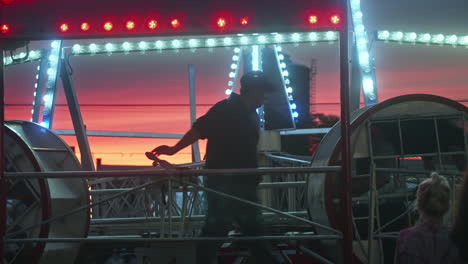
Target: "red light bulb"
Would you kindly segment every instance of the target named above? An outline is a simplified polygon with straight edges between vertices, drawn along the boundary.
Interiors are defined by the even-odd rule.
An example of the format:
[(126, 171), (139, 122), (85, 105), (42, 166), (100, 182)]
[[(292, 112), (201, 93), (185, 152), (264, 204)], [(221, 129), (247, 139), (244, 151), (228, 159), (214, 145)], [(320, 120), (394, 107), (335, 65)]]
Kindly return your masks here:
[(5, 24), (4, 24), (0, 27), (0, 31), (4, 34), (8, 33), (10, 30), (10, 29), (9, 25)]
[(240, 20), (240, 24), (243, 26), (247, 26), (249, 23), (249, 18), (247, 17), (242, 17)]
[(103, 27), (104, 27), (104, 30), (109, 31), (111, 31), (113, 28), (113, 24), (110, 22), (106, 22)]
[(226, 27), (227, 23), (225, 18), (220, 18), (217, 20), (217, 24), (218, 28), (223, 29)]
[(129, 30), (133, 30), (135, 27), (135, 22), (133, 21), (127, 21), (126, 24), (126, 28)]
[(318, 17), (315, 15), (311, 15), (308, 20), (309, 22), (309, 24), (314, 24), (318, 23)]
[(59, 28), (61, 32), (67, 32), (69, 29), (69, 25), (66, 23), (62, 23), (64, 24), (61, 24)]
[(86, 22), (83, 22), (80, 27), (82, 31), (88, 31), (90, 28), (90, 24)]
[(175, 29), (180, 27), (181, 24), (179, 20), (177, 19), (173, 19), (171, 22), (171, 26)]
[(338, 24), (340, 21), (340, 17), (337, 15), (333, 15), (330, 19), (330, 21), (334, 24)]
[(148, 23), (148, 28), (152, 30), (155, 30), (157, 28), (158, 24), (159, 23), (155, 20), (150, 20)]

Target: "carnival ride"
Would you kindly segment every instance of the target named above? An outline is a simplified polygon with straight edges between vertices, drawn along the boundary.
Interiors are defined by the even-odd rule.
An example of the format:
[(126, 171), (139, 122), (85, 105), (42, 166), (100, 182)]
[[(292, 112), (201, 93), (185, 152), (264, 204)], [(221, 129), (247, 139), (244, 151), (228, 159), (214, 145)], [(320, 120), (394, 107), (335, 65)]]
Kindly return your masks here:
[[(468, 155), (467, 134), (460, 125), (467, 120), (468, 108), (446, 98), (428, 95), (408, 95), (378, 103), (377, 87), (359, 0), (350, 0), (351, 18), (355, 34), (352, 62), (360, 70), (352, 76), (360, 81), (349, 89), (348, 68), (347, 4), (338, 1), (317, 1), (311, 6), (295, 2), (286, 8), (281, 4), (265, 13), (261, 5), (255, 6), (242, 1), (234, 7), (229, 4), (219, 6), (208, 1), (196, 4), (211, 7), (204, 10), (187, 6), (184, 12), (175, 6), (158, 7), (157, 17), (128, 17), (121, 5), (112, 6), (113, 16), (100, 19), (109, 6), (92, 4), (96, 7), (84, 21), (79, 15), (86, 7), (85, 0), (76, 11), (56, 3), (48, 11), (33, 1), (17, 1), (3, 7), (8, 12), (1, 22), (2, 46), (5, 50), (23, 46), (28, 41), (38, 39), (51, 40), (50, 47), (13, 54), (2, 59), (5, 66), (39, 61), (31, 122), (6, 120), (3, 145), (5, 165), (0, 171), (2, 189), (9, 189), (1, 202), (4, 243), (2, 249), (4, 263), (24, 263), (25, 258), (33, 258), (36, 263), (74, 263), (80, 247), (88, 253), (99, 244), (108, 244), (116, 248), (130, 248), (139, 263), (153, 263), (175, 259), (182, 263), (191, 263), (194, 254), (193, 243), (206, 238), (196, 237), (203, 219), (203, 203), (199, 191), (212, 192), (231, 199), (239, 199), (203, 186), (187, 177), (233, 172), (243, 177), (260, 173), (267, 179), (259, 186), (263, 204), (249, 204), (262, 208), (271, 235), (263, 237), (228, 237), (208, 239), (236, 242), (254, 239), (278, 241), (285, 245), (277, 251), (286, 261), (299, 261), (300, 252), (321, 263), (348, 263), (353, 258), (367, 264), (385, 260), (389, 247), (384, 239), (394, 238), (397, 230), (414, 222), (411, 212), (414, 186), (432, 170), (445, 171), (450, 177), (453, 188), (460, 180), (457, 175), (466, 167)], [(319, 146), (312, 160), (284, 155), (278, 145), (279, 132), (265, 132), (261, 148), (263, 169), (203, 170), (200, 162), (185, 165), (181, 168), (131, 171), (96, 171), (87, 138), (91, 131), (85, 130), (68, 60), (73, 56), (226, 47), (233, 51), (226, 95), (234, 91), (241, 68), (268, 71), (277, 86), (276, 97), (269, 99), (279, 108), (267, 107), (259, 112), (264, 122), (272, 115), (281, 115), (284, 122), (274, 129), (294, 128), (294, 120), (298, 115), (289, 74), (280, 45), (310, 42), (339, 42), (341, 87), (341, 122), (330, 130)], [(52, 130), (57, 84), (61, 79), (81, 152), (81, 165), (71, 150)], [(468, 36), (378, 31), (377, 40), (455, 46), (468, 46)], [(107, 38), (111, 37), (144, 38), (146, 40), (93, 43), (79, 42), (66, 46), (64, 40)], [(188, 66), (191, 97), (191, 119), (195, 118), (194, 66)], [(357, 110), (350, 116), (350, 101), (358, 101), (361, 87), (367, 107)], [(397, 201), (395, 213), (383, 216), (381, 210)], [(153, 6), (141, 1), (135, 4), (139, 10), (154, 10)], [(18, 10), (34, 10), (42, 11), (27, 17)], [(198, 148), (194, 145), (195, 160), (200, 161)], [(269, 70), (262, 67), (263, 61), (269, 61)], [(397, 227), (391, 225), (402, 219), (404, 223)], [(66, 10), (66, 18), (57, 10)]]

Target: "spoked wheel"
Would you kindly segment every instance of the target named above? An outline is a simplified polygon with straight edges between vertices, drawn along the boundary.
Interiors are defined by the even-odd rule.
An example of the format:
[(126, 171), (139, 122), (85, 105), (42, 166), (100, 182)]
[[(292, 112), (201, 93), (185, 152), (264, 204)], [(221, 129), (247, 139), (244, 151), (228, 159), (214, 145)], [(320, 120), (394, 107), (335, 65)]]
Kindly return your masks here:
[[(46, 238), (49, 230), (49, 225), (47, 224), (27, 230), (23, 229), (40, 222), (50, 217), (49, 202), (48, 191), (44, 180), (7, 180), (7, 187), (8, 191), (7, 198), (7, 212), (6, 235), (10, 238)], [(7, 244), (5, 248), (4, 263), (38, 263), (39, 259), (43, 252), (45, 243), (15, 243), (13, 244)]]
[[(6, 225), (0, 228), (5, 228), (7, 239), (40, 238), (79, 238), (86, 237), (89, 224), (89, 209), (70, 214), (46, 224), (40, 224), (44, 221), (65, 214), (78, 207), (89, 205), (89, 195), (85, 179), (32, 179), (8, 178), (5, 183), (6, 195)], [(23, 121), (5, 121), (5, 167), (7, 172), (39, 172), (62, 171), (77, 171), (82, 170), (79, 162), (73, 152), (66, 143), (51, 131), (35, 123)], [(73, 264), (78, 254), (80, 243), (6, 243), (3, 257), (3, 263), (29, 263), (33, 264), (42, 263), (50, 263)]]
[[(46, 181), (42, 179), (6, 179), (6, 187), (7, 191), (6, 208), (7, 215), (5, 231), (7, 238), (46, 238), (50, 229), (48, 224), (43, 225), (29, 229), (25, 229), (50, 217), (50, 197)], [(5, 139), (5, 147), (8, 151), (5, 154), (5, 164), (7, 172), (36, 171), (40, 171), (39, 164), (22, 150), (21, 141), (15, 140), (15, 135), (7, 131)], [(9, 243), (5, 245), (3, 260), (4, 264), (23, 263), (38, 263), (44, 251), (44, 243)]]

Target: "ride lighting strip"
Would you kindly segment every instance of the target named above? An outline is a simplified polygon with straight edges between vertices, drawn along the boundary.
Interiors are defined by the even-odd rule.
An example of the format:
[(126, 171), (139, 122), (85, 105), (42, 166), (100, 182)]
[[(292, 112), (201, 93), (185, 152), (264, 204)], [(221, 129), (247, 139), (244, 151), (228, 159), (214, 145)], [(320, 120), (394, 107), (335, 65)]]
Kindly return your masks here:
[(59, 40), (54, 40), (51, 44), (51, 48), (48, 60), (47, 78), (46, 89), (43, 99), (44, 103), (43, 114), (42, 122), (40, 123), (42, 126), (50, 129), (52, 127), (53, 115), (55, 106), (56, 96), (56, 90), (57, 82), (60, 66), (61, 57), (62, 51), (62, 45), (63, 41)]
[(281, 53), (283, 49), (279, 46), (275, 46), (275, 55), (281, 74), (283, 86), (289, 102), (289, 105), (290, 113), (296, 122), (299, 115), (297, 111), (296, 112), (297, 106), (294, 102), (293, 96), (292, 95), (293, 89), (291, 86), (291, 82), (289, 78), (289, 73), (287, 70), (287, 66), (284, 60), (285, 58), (283, 54)]
[(235, 91), (235, 85), (237, 81), (242, 55), (242, 47), (237, 47), (235, 48), (234, 49), (234, 54), (232, 58), (232, 62), (230, 66), (231, 71), (229, 72), (229, 76), (228, 87), (224, 93), (228, 96), (233, 92)]
[(328, 31), (326, 32), (311, 32), (291, 33), (279, 34), (281, 33), (261, 34), (241, 34), (233, 36), (217, 37), (208, 37), (176, 39), (162, 39), (154, 41), (125, 42), (117, 43), (96, 44), (94, 43), (84, 45), (82, 44), (75, 44), (70, 48), (73, 55), (109, 54), (116, 53), (123, 53), (149, 51), (171, 50), (205, 48), (241, 46), (260, 45), (287, 43), (322, 42), (335, 42), (339, 40), (339, 35), (337, 31)]
[(47, 54), (50, 53), (46, 50), (43, 50), (42, 53), (43, 57), (42, 57), (38, 66), (37, 67), (36, 81), (34, 87), (34, 95), (33, 93), (34, 100), (32, 103), (33, 108), (31, 111), (32, 119), (29, 121), (37, 123), (39, 122), (39, 118), (42, 98), (42, 94), (44, 82), (47, 78), (47, 74), (46, 70), (49, 64), (49, 59), (48, 61)]
[(357, 56), (360, 67), (362, 87), (366, 106), (372, 105), (378, 103), (376, 82), (375, 73), (372, 61), (372, 58), (369, 52), (368, 38), (366, 30), (363, 21), (363, 14), (361, 10), (360, 4), (360, 0), (351, 0), (350, 2), (355, 38), (355, 43), (357, 51)]
[(17, 53), (11, 56), (7, 54), (9, 53), (5, 53), (5, 57), (3, 58), (3, 62), (4, 66), (6, 66), (24, 63), (38, 60), (42, 58), (42, 55), (43, 51), (41, 50), (32, 50), (28, 52), (30, 53), (23, 52)]
[(377, 40), (391, 42), (407, 43), (418, 44), (427, 44), (442, 45), (459, 46), (463, 46), (468, 47), (468, 35), (464, 36), (455, 35), (439, 34), (420, 33), (412, 32), (392, 31), (382, 30), (377, 32)]

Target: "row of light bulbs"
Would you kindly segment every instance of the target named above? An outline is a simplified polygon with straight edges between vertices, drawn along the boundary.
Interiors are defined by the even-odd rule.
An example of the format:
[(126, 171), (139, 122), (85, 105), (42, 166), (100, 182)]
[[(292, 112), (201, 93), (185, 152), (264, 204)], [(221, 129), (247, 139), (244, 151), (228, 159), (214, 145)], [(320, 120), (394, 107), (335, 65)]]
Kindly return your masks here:
[(449, 35), (439, 34), (431, 34), (427, 33), (419, 34), (415, 32), (390, 31), (389, 31), (385, 30), (377, 32), (377, 40), (402, 42), (413, 43), (438, 44), (439, 45), (468, 46), (468, 36)]
[(187, 48), (192, 49), (197, 48), (231, 46), (259, 45), (283, 43), (290, 43), (311, 42), (324, 41), (333, 42), (337, 41), (339, 37), (337, 31), (329, 31), (327, 32), (313, 32), (303, 33), (281, 34), (276, 33), (265, 35), (254, 34), (248, 35), (239, 35), (230, 37), (199, 39), (180, 39), (164, 40), (150, 41), (130, 42), (116, 43), (98, 44), (92, 43), (87, 45), (75, 44), (72, 47), (72, 53), (76, 55), (81, 54), (88, 54), (137, 51), (172, 49), (183, 49)]

